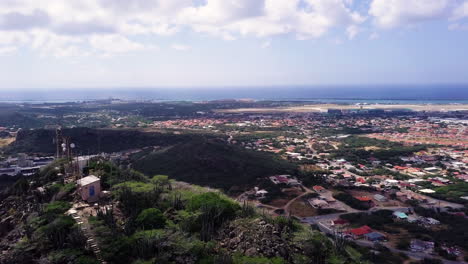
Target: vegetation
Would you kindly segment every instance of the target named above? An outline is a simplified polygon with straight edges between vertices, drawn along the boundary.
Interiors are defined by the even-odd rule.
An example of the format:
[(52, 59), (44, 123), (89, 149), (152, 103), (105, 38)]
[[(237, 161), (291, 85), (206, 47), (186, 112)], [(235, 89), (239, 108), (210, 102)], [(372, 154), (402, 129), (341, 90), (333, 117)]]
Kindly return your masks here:
[(392, 216), (393, 211), (387, 210), (380, 210), (374, 212), (370, 214), (366, 213), (351, 213), (342, 215), (339, 217), (348, 221), (354, 225), (359, 226), (367, 225), (375, 229), (382, 230), (386, 224), (387, 225), (393, 223)]
[(291, 174), (295, 172), (296, 167), (286, 161), (278, 159), (272, 155), (258, 152), (248, 151), (236, 146), (228, 145), (224, 142), (202, 138), (186, 143), (178, 144), (165, 151), (153, 153), (146, 156), (133, 162), (133, 168), (146, 174), (150, 174), (162, 173), (178, 180), (201, 185), (219, 188), (232, 191), (243, 187), (252, 185), (257, 179), (277, 174)]
[(365, 210), (369, 209), (369, 205), (364, 203), (359, 200), (355, 198), (350, 194), (345, 192), (337, 192), (339, 193), (334, 193), (333, 196), (334, 198), (343, 202), (351, 207), (355, 209), (361, 210)]
[(165, 224), (166, 221), (164, 216), (159, 209), (155, 208), (148, 208), (146, 209), (145, 209), (140, 213), (136, 219), (136, 224), (141, 227), (145, 230), (152, 229), (164, 228)]
[[(146, 133), (133, 130), (120, 130), (102, 129), (80, 128), (74, 128), (70, 129), (62, 129), (63, 136), (70, 137), (76, 146), (75, 153), (92, 154), (105, 152), (110, 153), (124, 150), (147, 147), (148, 146), (167, 146), (182, 142), (188, 142), (194, 137), (200, 137), (193, 135), (178, 135), (166, 133)], [(18, 134), (16, 140), (6, 148), (6, 152), (11, 153), (35, 153), (54, 154), (57, 146), (51, 143), (55, 137), (55, 130), (36, 129), (34, 130), (21, 130)]]
[[(352, 136), (342, 140), (342, 144), (338, 150), (332, 152), (335, 157), (341, 157), (352, 162), (366, 163), (367, 160), (372, 157), (385, 161), (390, 161), (395, 164), (399, 164), (403, 162), (398, 158), (401, 156), (406, 156), (419, 151), (427, 149), (427, 146), (423, 145), (409, 146), (404, 146), (403, 144), (389, 141), (357, 136)], [(373, 147), (373, 149), (366, 149), (366, 147)]]
[(452, 184), (445, 186), (435, 188), (436, 193), (431, 194), (429, 195), (439, 199), (451, 201), (461, 203), (467, 203), (468, 201), (459, 197), (466, 196), (467, 196), (468, 192), (468, 183), (466, 182), (462, 182), (460, 183)]

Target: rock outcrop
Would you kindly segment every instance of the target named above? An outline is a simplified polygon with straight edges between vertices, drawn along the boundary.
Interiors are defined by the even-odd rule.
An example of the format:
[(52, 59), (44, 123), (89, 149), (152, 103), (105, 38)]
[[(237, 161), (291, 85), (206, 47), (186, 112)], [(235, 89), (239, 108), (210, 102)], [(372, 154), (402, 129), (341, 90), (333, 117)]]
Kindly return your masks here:
[(296, 247), (292, 241), (291, 233), (289, 227), (281, 227), (279, 226), (261, 219), (250, 220), (240, 219), (232, 222), (220, 231), (218, 239), (220, 247), (225, 249), (230, 252), (238, 252), (247, 256), (281, 257), (285, 259), (289, 259), (293, 253), (297, 253), (301, 251), (300, 248)]

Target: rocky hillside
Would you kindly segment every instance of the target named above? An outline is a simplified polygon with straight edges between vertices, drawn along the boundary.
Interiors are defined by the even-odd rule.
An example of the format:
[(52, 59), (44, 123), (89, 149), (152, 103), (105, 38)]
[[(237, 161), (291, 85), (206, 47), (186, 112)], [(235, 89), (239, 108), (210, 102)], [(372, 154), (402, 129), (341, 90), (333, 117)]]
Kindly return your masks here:
[(259, 212), (247, 204), (239, 204), (219, 191), (172, 180), (163, 175), (149, 176), (130, 170), (122, 170), (103, 159), (92, 163), (88, 170), (101, 179), (102, 187), (111, 194), (101, 198), (98, 206), (83, 203), (77, 194), (74, 182), (64, 184), (55, 167), (62, 167), (68, 164), (54, 164), (28, 180), (20, 180), (0, 195), (0, 264), (22, 263), (27, 264), (147, 264), (164, 263), (187, 264), (232, 264), (262, 264), (350, 263), (396, 263), (402, 263), (402, 258), (391, 258), (392, 253), (378, 254), (356, 246), (339, 244), (307, 226), (287, 217), (273, 217)]

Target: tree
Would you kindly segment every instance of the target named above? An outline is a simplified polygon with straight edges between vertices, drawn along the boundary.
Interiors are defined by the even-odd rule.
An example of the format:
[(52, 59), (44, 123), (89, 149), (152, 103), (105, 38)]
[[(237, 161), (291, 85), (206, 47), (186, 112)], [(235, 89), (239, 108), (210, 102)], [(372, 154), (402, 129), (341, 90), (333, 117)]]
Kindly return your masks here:
[(155, 229), (161, 228), (165, 226), (166, 220), (164, 216), (160, 210), (156, 208), (149, 208), (144, 210), (140, 213), (136, 219), (136, 224), (144, 230)]
[(236, 203), (226, 198), (220, 196), (218, 193), (209, 192), (194, 196), (189, 202), (187, 208), (191, 212), (198, 211), (201, 213), (198, 219), (200, 223), (201, 228), (200, 233), (201, 240), (206, 241), (211, 240), (212, 236), (218, 227), (227, 220), (235, 217), (236, 213), (240, 208), (239, 204)]

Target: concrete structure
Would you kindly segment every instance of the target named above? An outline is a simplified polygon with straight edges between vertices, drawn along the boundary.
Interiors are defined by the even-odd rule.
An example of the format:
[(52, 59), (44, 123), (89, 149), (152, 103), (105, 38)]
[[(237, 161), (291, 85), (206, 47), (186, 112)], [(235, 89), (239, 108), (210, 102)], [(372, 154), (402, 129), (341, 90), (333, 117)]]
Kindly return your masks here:
[(393, 214), (393, 216), (397, 218), (398, 219), (402, 220), (406, 220), (408, 217), (409, 216), (405, 213), (400, 211), (395, 211)]
[(410, 246), (410, 250), (413, 252), (424, 252), (429, 253), (429, 254), (433, 252), (435, 244), (434, 242), (425, 241), (414, 239), (411, 242)]
[(372, 197), (377, 201), (382, 202), (386, 202), (387, 200), (388, 199), (384, 196), (379, 194), (376, 194)]
[(363, 236), (366, 237), (367, 240), (372, 241), (383, 241), (387, 240), (386, 236), (380, 233), (376, 232), (370, 232), (372, 233), (368, 233)]
[(322, 208), (329, 207), (329, 205), (325, 200), (315, 199), (311, 199), (313, 200), (309, 200), (309, 203), (312, 207), (317, 208)]
[(99, 178), (93, 175), (92, 175), (85, 177), (77, 181), (79, 193), (82, 199), (88, 202), (94, 202), (98, 200), (100, 196), (101, 192), (101, 187)]
[(323, 187), (318, 185), (314, 185), (316, 186), (313, 186), (313, 190), (318, 193), (321, 193), (326, 191), (327, 190)]

